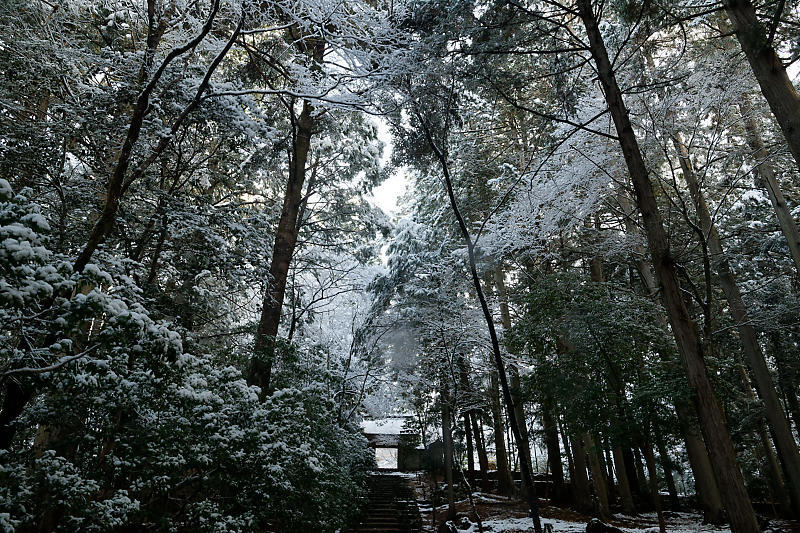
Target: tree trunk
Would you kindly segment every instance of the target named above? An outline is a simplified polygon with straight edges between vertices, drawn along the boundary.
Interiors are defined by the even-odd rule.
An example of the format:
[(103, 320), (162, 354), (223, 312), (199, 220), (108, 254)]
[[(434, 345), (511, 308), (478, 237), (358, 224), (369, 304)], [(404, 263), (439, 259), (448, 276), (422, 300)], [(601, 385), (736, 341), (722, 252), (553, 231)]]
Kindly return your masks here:
[(443, 379), (441, 399), (442, 431), (444, 448), (445, 478), (447, 485), (447, 495), (448, 505), (447, 520), (454, 520), (456, 515), (455, 498), (455, 493), (453, 469), (454, 468), (453, 455), (454, 450), (452, 437), (450, 396), (449, 389), (446, 382), (446, 376)]
[(632, 449), (628, 443), (626, 443), (622, 450), (625, 468), (632, 494), (640, 496), (642, 495), (640, 475), (636, 467), (636, 460)]
[(572, 437), (573, 465), (573, 475), (572, 482), (575, 505), (577, 510), (584, 513), (591, 512), (593, 508), (586, 462), (586, 451), (580, 437)]
[(666, 533), (666, 527), (662, 510), (661, 500), (659, 491), (658, 480), (653, 449), (651, 443), (645, 443), (645, 447), (642, 450), (648, 470), (650, 483), (649, 482), (651, 498), (657, 514), (660, 533)]
[(283, 201), (283, 206), (276, 233), (266, 290), (254, 345), (254, 355), (250, 362), (247, 379), (248, 384), (260, 387), (262, 400), (269, 391), (272, 368), (275, 356), (275, 345), (279, 327), (289, 270), (298, 236), (298, 218), (302, 202), (305, 177), (314, 121), (311, 115), (313, 108), (311, 103), (306, 100), (303, 104), (301, 114), (293, 122), (293, 140), (289, 168), (289, 175)]
[(558, 432), (552, 410), (552, 402), (544, 401), (542, 407), (542, 421), (544, 436), (548, 457), (548, 463), (553, 483), (553, 500), (558, 501), (564, 500), (564, 483), (565, 481), (559, 441)]
[(633, 451), (634, 463), (637, 474), (639, 484), (639, 488), (640, 494), (645, 495), (649, 493), (648, 485), (648, 481), (644, 471), (644, 465), (640, 451), (639, 446), (634, 446)]
[(798, 402), (796, 373), (786, 360), (781, 338), (781, 334), (777, 331), (770, 332), (770, 338), (773, 348), (773, 356), (776, 362), (777, 369), (778, 383), (786, 400), (787, 407), (790, 413), (794, 423), (796, 431), (800, 432), (800, 400)]
[(514, 491), (513, 479), (512, 479), (506, 450), (504, 430), (500, 400), (498, 379), (496, 371), (492, 370), (490, 373), (490, 398), (494, 436), (495, 446), (495, 458), (498, 480), (498, 490), (500, 494), (508, 496), (512, 495)]
[(800, 454), (768, 368), (754, 328), (751, 324), (742, 296), (725, 255), (719, 235), (713, 222), (690, 160), (688, 149), (677, 133), (672, 136), (674, 147), (679, 153), (681, 167), (697, 212), (703, 233), (706, 237), (713, 264), (716, 268), (719, 282), (727, 299), (732, 317), (736, 322), (743, 349), (753, 376), (756, 389), (764, 405), (764, 414), (771, 430), (780, 461), (786, 474), (786, 487), (794, 508), (800, 509)]
[(800, 96), (790, 80), (782, 61), (777, 54), (772, 42), (772, 38), (758, 19), (751, 0), (724, 0), (726, 11), (737, 38), (772, 112), (782, 131), (791, 153), (800, 169)]
[(488, 458), (484, 441), (483, 434), (477, 420), (477, 413), (473, 410), (470, 414), (474, 439), (478, 455), (480, 472), (481, 472), (482, 488), (483, 491), (488, 491), (490, 484), (488, 474)]
[(603, 449), (604, 453), (603, 460), (606, 474), (606, 478), (609, 500), (611, 502), (615, 501), (617, 497), (616, 492), (614, 468), (611, 449), (608, 445), (607, 439)]
[(676, 412), (684, 439), (688, 458), (695, 482), (695, 489), (698, 502), (704, 513), (705, 521), (715, 524), (724, 524), (724, 511), (721, 496), (713, 471), (705, 444), (695, 424), (695, 418), (691, 415), (689, 407), (679, 402), (676, 406)]
[(760, 530), (737, 462), (732, 441), (720, 406), (714, 394), (705, 364), (702, 344), (695, 324), (690, 317), (682, 298), (668, 239), (662, 223), (648, 173), (605, 47), (590, 0), (578, 0), (577, 5), (586, 30), (592, 54), (636, 194), (637, 203), (643, 219), (653, 265), (661, 287), (662, 301), (667, 312), (691, 391), (696, 400), (701, 426), (734, 533), (752, 533)]
[[(511, 363), (508, 368), (512, 398), (514, 402), (515, 414), (520, 427), (521, 441), (519, 453), (524, 453), (527, 460), (527, 464), (532, 465), (527, 422), (521, 392), (521, 385), (518, 368)], [(501, 321), (504, 332), (508, 331), (511, 327), (511, 320), (503, 269), (501, 265), (497, 265), (494, 270), (494, 283), (497, 293), (499, 302)]]
[[(760, 417), (756, 423), (756, 432), (759, 438), (761, 450), (766, 468), (766, 472), (762, 471), (762, 475), (768, 479), (773, 496), (773, 501), (779, 504), (783, 511), (793, 515), (790, 499), (790, 495), (787, 490), (775, 452), (770, 441), (767, 425), (764, 417)], [(746, 396), (754, 403), (757, 399), (756, 394), (752, 386), (751, 381), (746, 368), (740, 356), (737, 355), (736, 362), (742, 378), (742, 385)]]
[(797, 274), (800, 275), (800, 232), (788, 206), (778, 181), (769, 155), (764, 145), (755, 119), (747, 104), (740, 104), (741, 113), (744, 120), (746, 137), (757, 163), (754, 170), (759, 179), (755, 186), (765, 188), (776, 214), (782, 231), (787, 241)]
[(583, 442), (588, 456), (597, 505), (597, 510), (602, 520), (607, 520), (611, 515), (609, 505), (608, 489), (606, 481), (606, 474), (600, 460), (601, 449), (597, 445), (595, 440), (590, 433), (586, 432), (583, 435)]
[(567, 458), (567, 464), (569, 476), (570, 480), (573, 480), (575, 475), (575, 471), (573, 463), (573, 456), (572, 452), (570, 448), (570, 444), (565, 430), (563, 424), (559, 418), (558, 422), (559, 430), (564, 448), (565, 454)]
[(621, 446), (615, 446), (613, 451), (616, 475), (618, 483), (621, 503), (624, 512), (629, 515), (636, 515), (636, 510), (633, 499), (629, 480), (626, 472), (626, 468)]
[(465, 412), (463, 416), (464, 429), (467, 448), (467, 461), (468, 465), (467, 467), (468, 471), (467, 476), (470, 487), (475, 487), (475, 474), (474, 453), (473, 442), (470, 419), (469, 418), (469, 414)]
[(0, 449), (4, 450), (9, 448), (13, 440), (16, 430), (13, 424), (16, 419), (22, 412), (24, 408), (31, 399), (33, 394), (31, 386), (17, 381), (12, 378), (7, 378), (3, 399), (2, 409), (0, 409)]
[(673, 468), (672, 462), (667, 450), (663, 435), (659, 432), (655, 432), (655, 438), (661, 465), (664, 472), (664, 477), (670, 498), (670, 508), (673, 510), (678, 510), (680, 506), (677, 490), (672, 472)]

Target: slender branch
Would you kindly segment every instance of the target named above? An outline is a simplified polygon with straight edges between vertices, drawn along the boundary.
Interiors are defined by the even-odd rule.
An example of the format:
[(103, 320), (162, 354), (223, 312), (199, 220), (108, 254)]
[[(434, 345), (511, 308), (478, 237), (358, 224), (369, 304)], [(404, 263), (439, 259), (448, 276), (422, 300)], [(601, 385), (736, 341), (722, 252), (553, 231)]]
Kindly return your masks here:
[(44, 367), (24, 367), (10, 370), (3, 373), (2, 376), (4, 377), (17, 374), (40, 374), (56, 370), (69, 363), (84, 357), (98, 348), (100, 344), (96, 344), (85, 350), (75, 355), (60, 359), (57, 363)]
[(784, 8), (785, 4), (785, 0), (779, 0), (777, 8), (770, 25), (769, 30), (767, 42), (767, 46), (772, 46), (777, 28), (779, 24)]

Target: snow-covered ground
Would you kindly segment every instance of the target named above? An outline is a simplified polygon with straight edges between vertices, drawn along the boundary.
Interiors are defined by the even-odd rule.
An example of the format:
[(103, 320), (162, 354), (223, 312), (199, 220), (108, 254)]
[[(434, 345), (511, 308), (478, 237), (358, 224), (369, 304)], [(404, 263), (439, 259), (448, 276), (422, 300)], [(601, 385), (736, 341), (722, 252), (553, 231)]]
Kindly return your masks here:
[[(702, 523), (702, 517), (699, 513), (667, 512), (665, 516), (668, 533), (731, 533), (728, 527)], [(531, 518), (518, 516), (508, 516), (509, 513), (498, 509), (498, 515), (492, 514), (482, 520), (483, 530), (488, 533), (532, 533), (534, 530)], [(643, 513), (636, 516), (618, 514), (608, 523), (626, 533), (659, 533), (656, 513)], [(585, 518), (572, 520), (542, 517), (542, 524), (547, 530), (550, 525), (553, 533), (584, 533), (589, 519)], [(791, 523), (781, 520), (771, 520), (764, 533), (773, 532), (773, 533), (793, 531)], [(493, 499), (496, 503), (507, 502), (506, 498), (498, 497), (490, 498), (482, 494), (476, 494), (475, 503), (491, 504)], [(459, 529), (459, 533), (476, 533), (480, 531), (476, 523), (467, 529)], [(437, 514), (446, 512), (446, 504), (437, 508)], [(430, 513), (431, 508), (419, 506), (423, 514)], [(557, 508), (550, 507), (543, 512), (558, 512)]]
[[(702, 518), (699, 514), (670, 512), (666, 520), (668, 533), (731, 533), (729, 528), (702, 523)], [(614, 522), (615, 526), (628, 533), (658, 533), (657, 521), (655, 513), (644, 513), (635, 517), (623, 515), (616, 515)], [(533, 532), (532, 521), (526, 517), (489, 518), (483, 520), (484, 531), (494, 533), (509, 532)], [(543, 518), (542, 523), (544, 527), (551, 524), (553, 533), (584, 533), (586, 529), (586, 521), (573, 521), (549, 518)], [(764, 532), (770, 531), (777, 532), (790, 530), (789, 523), (781, 520), (771, 520), (769, 529)], [(459, 530), (465, 533), (475, 533), (479, 531), (477, 524), (473, 524), (471, 528), (466, 530)], [(618, 521), (637, 525), (635, 527), (626, 527), (619, 525)]]
[[(667, 520), (667, 532), (672, 533), (730, 533), (730, 528), (721, 528), (701, 523), (701, 517), (695, 514), (687, 513), (672, 513), (673, 518)], [(532, 521), (528, 518), (509, 518), (493, 519), (489, 518), (483, 521), (484, 530), (491, 533), (510, 532), (524, 532), (533, 531)], [(570, 521), (557, 519), (543, 518), (542, 522), (543, 526), (550, 524), (554, 533), (584, 533), (586, 529), (586, 522)], [(643, 522), (641, 528), (619, 527), (621, 530), (632, 533), (658, 533), (654, 515), (643, 514), (637, 517), (623, 517), (630, 520)], [(478, 533), (478, 528), (476, 523), (470, 528), (463, 533)]]

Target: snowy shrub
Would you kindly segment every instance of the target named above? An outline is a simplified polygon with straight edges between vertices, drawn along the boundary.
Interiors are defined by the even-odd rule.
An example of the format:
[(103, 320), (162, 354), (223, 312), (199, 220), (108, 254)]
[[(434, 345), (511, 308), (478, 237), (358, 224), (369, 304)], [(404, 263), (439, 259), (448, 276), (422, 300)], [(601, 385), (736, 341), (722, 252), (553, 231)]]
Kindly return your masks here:
[(137, 287), (114, 262), (104, 268), (90, 263), (80, 274), (47, 248), (47, 224), (24, 194), (15, 195), (6, 181), (0, 180), (0, 320), (2, 385), (12, 382), (30, 393), (31, 400), (13, 426), (16, 430), (10, 450), (0, 452), (0, 525), (4, 530), (83, 531), (333, 531), (341, 527), (356, 509), (368, 469), (374, 466), (363, 436), (338, 424), (336, 408), (319, 385), (279, 390), (260, 403), (256, 389), (248, 387), (239, 369), (218, 364), (219, 357), (188, 354), (182, 333), (169, 323), (152, 319)]

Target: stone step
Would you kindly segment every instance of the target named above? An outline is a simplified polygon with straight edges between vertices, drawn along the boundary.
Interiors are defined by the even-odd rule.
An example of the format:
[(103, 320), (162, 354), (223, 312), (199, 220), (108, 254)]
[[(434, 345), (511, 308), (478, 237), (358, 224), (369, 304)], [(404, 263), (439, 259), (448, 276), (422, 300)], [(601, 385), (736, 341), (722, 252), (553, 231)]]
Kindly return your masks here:
[(401, 477), (376, 474), (367, 480), (368, 494), (364, 503), (365, 514), (351, 527), (345, 529), (343, 533), (419, 533), (421, 521), (417, 504), (407, 480)]

